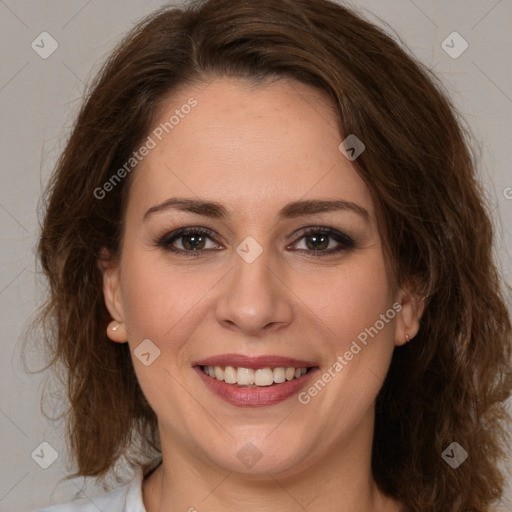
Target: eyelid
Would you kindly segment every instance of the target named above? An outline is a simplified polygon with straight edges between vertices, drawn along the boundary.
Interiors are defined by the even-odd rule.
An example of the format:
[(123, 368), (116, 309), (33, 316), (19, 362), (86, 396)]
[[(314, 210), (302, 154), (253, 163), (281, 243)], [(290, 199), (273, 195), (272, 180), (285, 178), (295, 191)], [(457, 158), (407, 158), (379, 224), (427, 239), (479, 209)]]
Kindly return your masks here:
[(312, 232), (316, 232), (344, 239), (348, 243), (355, 243), (355, 239), (351, 236), (346, 233), (335, 228), (329, 226), (315, 225), (310, 225), (301, 228), (293, 233), (289, 238), (293, 240), (297, 240), (297, 237), (301, 237)]

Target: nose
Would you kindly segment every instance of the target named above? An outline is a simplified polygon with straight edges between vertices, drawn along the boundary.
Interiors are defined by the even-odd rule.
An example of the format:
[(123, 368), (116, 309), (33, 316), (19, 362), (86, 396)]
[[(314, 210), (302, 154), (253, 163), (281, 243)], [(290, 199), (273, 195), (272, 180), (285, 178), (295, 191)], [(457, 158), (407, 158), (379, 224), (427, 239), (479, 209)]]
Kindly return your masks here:
[(252, 336), (262, 336), (267, 333), (276, 331), (290, 324), (293, 317), (293, 293), (289, 287), (282, 265), (271, 259), (269, 250), (264, 249), (258, 258), (250, 263), (246, 261), (236, 253), (233, 258), (234, 268), (228, 275), (218, 301), (216, 310), (217, 320), (225, 327)]

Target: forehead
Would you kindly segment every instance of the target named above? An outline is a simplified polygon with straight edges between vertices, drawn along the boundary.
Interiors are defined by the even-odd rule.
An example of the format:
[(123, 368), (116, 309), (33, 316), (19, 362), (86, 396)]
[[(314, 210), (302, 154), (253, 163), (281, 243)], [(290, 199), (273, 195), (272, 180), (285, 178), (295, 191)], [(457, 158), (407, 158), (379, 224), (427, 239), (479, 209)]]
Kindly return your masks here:
[(286, 80), (254, 86), (238, 79), (218, 78), (206, 85), (185, 88), (173, 94), (163, 105), (150, 134), (155, 144), (134, 173), (129, 202), (140, 208), (149, 207), (172, 196), (198, 197), (213, 199), (227, 204), (228, 208), (238, 212), (267, 210), (301, 198), (343, 199), (359, 203), (372, 214), (373, 208), (369, 191), (348, 159), (343, 156), (338, 147), (341, 141), (336, 114), (327, 97), (319, 91), (296, 81)]

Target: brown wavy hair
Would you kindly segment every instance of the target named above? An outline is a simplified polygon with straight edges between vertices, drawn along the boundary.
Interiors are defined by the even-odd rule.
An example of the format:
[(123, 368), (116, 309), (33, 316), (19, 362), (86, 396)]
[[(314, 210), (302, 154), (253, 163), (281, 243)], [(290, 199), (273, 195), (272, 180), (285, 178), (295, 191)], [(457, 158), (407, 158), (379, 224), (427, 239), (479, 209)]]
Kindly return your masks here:
[[(439, 80), (398, 41), (354, 11), (328, 0), (198, 0), (180, 8), (167, 6), (141, 21), (121, 42), (92, 83), (44, 197), (45, 215), (37, 254), (49, 283), (49, 293), (40, 315), (48, 361), (65, 385), (69, 402), (66, 418), (68, 447), (79, 470), (68, 478), (80, 475), (103, 479), (123, 456), (133, 465), (144, 464), (160, 450), (156, 416), (138, 385), (127, 344), (112, 343), (104, 333), (110, 318), (104, 302), (98, 260), (102, 247), (118, 255), (128, 187), (136, 170), (111, 189), (104, 200), (94, 194), (130, 157), (150, 133), (163, 102), (179, 89), (223, 76), (243, 78), (257, 85), (288, 77), (321, 90), (332, 101), (337, 113), (341, 140), (354, 133), (367, 147), (353, 164), (371, 192), (379, 214), (385, 249), (399, 284), (412, 283), (426, 304), (418, 335), (407, 345), (395, 349), (389, 373), (377, 398), (372, 470), (380, 489), (401, 502), (408, 512), (484, 512), (503, 495), (505, 473), (500, 467), (509, 449), (508, 420), (504, 401), (512, 394), (511, 325), (503, 283), (493, 257), (493, 228), (476, 172), (477, 166), (470, 135)], [(469, 459), (455, 470), (443, 460), (441, 453), (455, 440), (469, 453)]]

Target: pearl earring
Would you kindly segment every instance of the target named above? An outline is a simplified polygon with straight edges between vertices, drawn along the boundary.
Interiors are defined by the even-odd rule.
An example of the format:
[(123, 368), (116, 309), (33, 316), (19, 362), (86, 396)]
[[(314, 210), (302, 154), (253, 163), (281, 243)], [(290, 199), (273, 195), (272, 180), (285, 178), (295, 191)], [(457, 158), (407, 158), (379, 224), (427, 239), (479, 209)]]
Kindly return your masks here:
[(408, 343), (410, 341), (409, 338), (408, 334), (406, 333), (405, 335), (406, 339), (406, 343)]
[(111, 331), (117, 331), (119, 328), (121, 324), (117, 321), (111, 321), (108, 327)]

